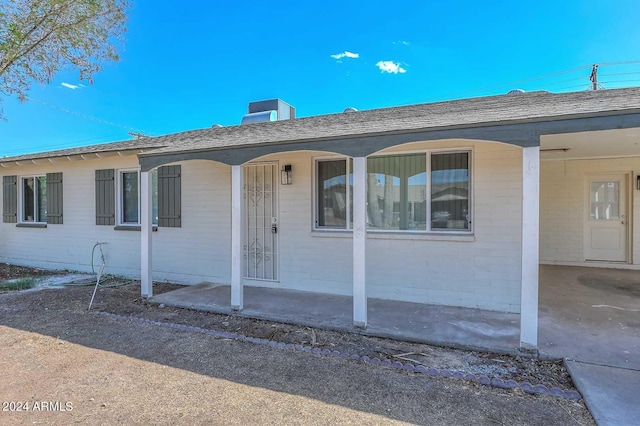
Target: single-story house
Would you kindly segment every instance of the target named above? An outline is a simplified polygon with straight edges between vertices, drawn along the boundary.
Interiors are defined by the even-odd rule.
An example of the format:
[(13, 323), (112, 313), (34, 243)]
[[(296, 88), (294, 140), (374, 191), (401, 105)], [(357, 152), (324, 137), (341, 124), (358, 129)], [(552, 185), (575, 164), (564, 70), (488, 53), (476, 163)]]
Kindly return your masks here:
[(241, 125), (188, 131), (164, 136), (25, 155), (0, 158), (1, 193), (3, 216), (0, 226), (0, 262), (86, 271), (91, 269), (91, 249), (96, 242), (106, 242), (108, 272), (142, 278), (142, 296), (152, 296), (154, 279), (193, 285), (204, 281), (231, 285), (231, 307), (243, 310), (243, 286), (258, 286), (353, 296), (353, 325), (366, 327), (368, 297), (520, 313), (522, 348), (537, 347), (538, 263), (640, 268), (640, 118), (640, 88), (621, 89), (555, 94), (544, 92), (519, 93), (407, 106), (297, 118), (293, 108), (279, 99), (252, 103)]

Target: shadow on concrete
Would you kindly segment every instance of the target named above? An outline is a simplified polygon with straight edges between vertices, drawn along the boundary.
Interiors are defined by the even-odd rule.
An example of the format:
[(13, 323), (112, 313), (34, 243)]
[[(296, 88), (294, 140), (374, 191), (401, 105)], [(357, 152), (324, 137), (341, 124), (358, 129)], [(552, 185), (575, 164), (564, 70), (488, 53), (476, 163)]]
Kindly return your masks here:
[[(474, 350), (516, 354), (519, 342), (519, 314), (515, 314), (475, 309), (404, 302), (368, 298), (368, 324), (366, 329), (354, 328), (352, 320), (352, 297), (283, 289), (252, 287), (245, 286), (244, 291), (244, 309), (236, 314), (247, 317), (315, 327), (338, 331), (357, 332), (367, 335)], [(185, 287), (156, 296), (151, 300), (159, 304), (225, 314), (231, 314), (230, 301), (230, 286), (203, 283), (198, 285)]]
[(640, 393), (640, 271), (560, 266), (542, 266), (540, 277), (540, 329), (539, 348), (542, 355), (568, 359), (567, 366), (595, 419), (602, 425), (640, 424), (640, 405), (637, 400)]
[(499, 390), (484, 391), (479, 398), (479, 390), (466, 386), (438, 385), (440, 379), (424, 380), (418, 377), (402, 376), (395, 372), (337, 358), (319, 357), (304, 353), (288, 351), (241, 342), (222, 340), (199, 334), (178, 332), (149, 324), (107, 318), (86, 312), (86, 303), (93, 290), (89, 287), (62, 290), (43, 290), (38, 292), (0, 295), (0, 325), (16, 329), (54, 337), (89, 348), (102, 350), (149, 362), (190, 371), (202, 375), (246, 385), (304, 397), (390, 419), (420, 424), (471, 424), (492, 424), (508, 421), (517, 412), (518, 422), (527, 419), (527, 424), (546, 424), (540, 416), (563, 416), (562, 409), (540, 399), (527, 399), (526, 403), (518, 396), (510, 396)]

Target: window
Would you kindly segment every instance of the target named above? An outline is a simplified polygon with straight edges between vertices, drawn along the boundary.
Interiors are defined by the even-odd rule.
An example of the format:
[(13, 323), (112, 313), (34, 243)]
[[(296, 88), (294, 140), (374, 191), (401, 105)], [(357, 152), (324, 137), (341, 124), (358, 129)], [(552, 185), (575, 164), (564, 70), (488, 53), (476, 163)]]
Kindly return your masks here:
[[(316, 164), (317, 180), (317, 198), (318, 206), (316, 222), (316, 227), (321, 228), (346, 229), (351, 228), (352, 220), (352, 198), (351, 194), (352, 186), (351, 161), (348, 162), (344, 159), (336, 160), (318, 160)], [(347, 176), (349, 176), (349, 182), (347, 185)], [(347, 224), (347, 217), (351, 218)]]
[(18, 227), (30, 227), (45, 228), (49, 225), (60, 225), (64, 223), (63, 212), (63, 172), (57, 172), (39, 176), (3, 176), (2, 181), (3, 194), (2, 198), (3, 210), (3, 223), (16, 223)]
[(369, 229), (390, 230), (426, 230), (426, 154), (411, 154), (394, 156), (372, 157), (367, 160), (367, 213)]
[[(459, 231), (470, 232), (470, 151), (431, 151), (422, 153), (368, 157), (367, 162), (367, 225), (369, 230), (392, 231), (427, 231), (440, 232)], [(352, 195), (353, 176), (351, 170), (351, 161), (333, 158), (316, 160), (316, 197), (315, 224), (317, 229), (352, 229)]]
[[(141, 196), (140, 189), (140, 173), (136, 170), (119, 170), (118, 187), (118, 224), (126, 226), (130, 225), (135, 226), (140, 225)], [(152, 225), (158, 225), (158, 184), (157, 171), (152, 172)]]
[(469, 152), (459, 153), (440, 153), (431, 155), (431, 230), (468, 230), (470, 222), (469, 209)]
[[(125, 170), (104, 169), (95, 171), (95, 193), (96, 225), (116, 225), (116, 228), (129, 230), (140, 229), (141, 196), (140, 175), (138, 170)], [(181, 204), (181, 165), (161, 166), (151, 174), (152, 208), (152, 224), (162, 227), (182, 227)]]
[(21, 212), (20, 221), (30, 223), (46, 223), (47, 219), (47, 197), (46, 176), (35, 176), (33, 177), (25, 177), (21, 178)]

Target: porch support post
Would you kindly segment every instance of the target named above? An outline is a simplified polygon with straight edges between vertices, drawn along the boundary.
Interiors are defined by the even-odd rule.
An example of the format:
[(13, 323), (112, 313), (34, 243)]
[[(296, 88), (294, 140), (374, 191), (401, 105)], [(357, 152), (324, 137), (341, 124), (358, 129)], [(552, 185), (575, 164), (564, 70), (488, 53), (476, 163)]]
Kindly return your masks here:
[(522, 210), (521, 285), (521, 325), (520, 348), (524, 350), (536, 350), (538, 345), (538, 305), (539, 265), (539, 187), (540, 163), (539, 146), (523, 147)]
[(366, 157), (354, 157), (353, 160), (353, 320), (354, 326), (364, 328), (367, 326), (367, 302), (365, 273), (366, 267), (365, 257), (366, 245), (366, 187), (367, 183), (366, 170)]
[(152, 256), (152, 170), (145, 172), (141, 172), (140, 180), (141, 184), (141, 206), (140, 210), (141, 228), (141, 295), (148, 298), (153, 296)]
[(231, 170), (231, 252), (231, 306), (233, 310), (239, 311), (243, 309), (243, 291), (242, 268), (242, 169), (242, 165), (232, 165)]

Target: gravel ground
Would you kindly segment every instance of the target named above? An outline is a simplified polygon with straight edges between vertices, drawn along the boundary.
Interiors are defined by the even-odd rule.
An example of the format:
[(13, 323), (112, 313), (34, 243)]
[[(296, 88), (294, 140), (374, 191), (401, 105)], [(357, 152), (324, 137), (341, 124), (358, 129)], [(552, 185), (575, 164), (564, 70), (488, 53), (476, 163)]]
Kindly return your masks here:
[[(420, 424), (563, 424), (595, 424), (583, 403), (545, 396), (487, 387), (468, 381), (432, 377), (364, 364), (349, 360), (273, 348), (195, 333), (182, 332), (148, 324), (113, 319), (87, 313), (86, 308), (93, 289), (89, 286), (0, 294), (0, 369), (3, 373), (0, 389), (1, 402), (29, 402), (48, 401), (72, 404), (72, 411), (0, 411), (0, 424), (61, 424), (78, 423), (241, 424), (250, 423), (279, 424), (375, 424), (397, 422)], [(539, 383), (572, 386), (560, 364), (412, 344), (345, 333), (332, 332), (179, 309), (163, 308), (139, 300), (139, 285), (130, 284), (122, 287), (99, 289), (94, 305), (96, 310), (244, 334), (392, 359), (399, 353), (413, 352), (411, 358), (439, 368), (457, 368), (462, 371), (477, 371)], [(177, 287), (159, 283), (153, 287), (160, 293)], [(9, 267), (0, 266), (0, 281)]]

